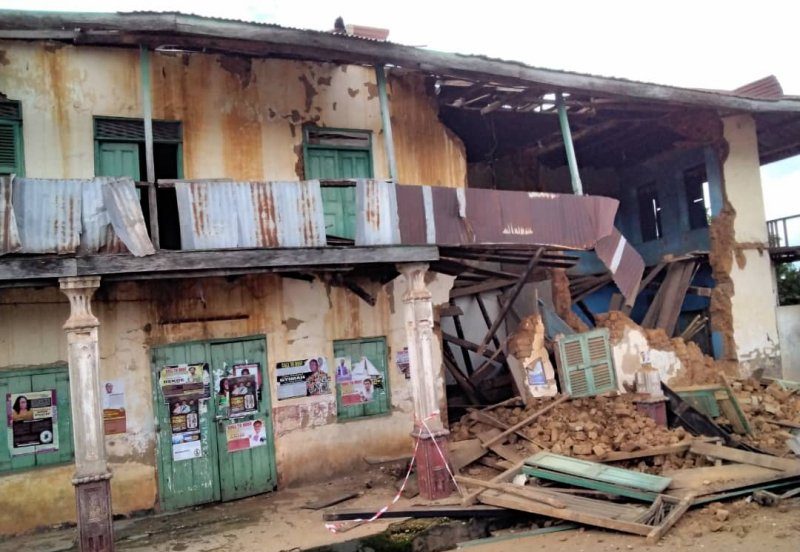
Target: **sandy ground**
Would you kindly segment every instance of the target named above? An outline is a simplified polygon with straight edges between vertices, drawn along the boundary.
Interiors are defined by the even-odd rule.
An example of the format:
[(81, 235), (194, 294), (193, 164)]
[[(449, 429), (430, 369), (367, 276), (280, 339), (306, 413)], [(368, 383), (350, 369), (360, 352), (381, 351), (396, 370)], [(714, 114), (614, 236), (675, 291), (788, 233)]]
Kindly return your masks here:
[[(176, 513), (144, 516), (115, 522), (117, 550), (136, 552), (207, 552), (229, 550), (240, 552), (286, 552), (339, 543), (341, 552), (380, 551), (361, 547), (353, 540), (383, 531), (398, 520), (379, 521), (337, 534), (327, 531), (322, 520), (322, 511), (302, 508), (307, 502), (349, 490), (362, 491), (362, 495), (338, 506), (375, 511), (394, 497), (393, 476), (386, 471), (375, 470), (368, 474), (342, 479), (332, 483), (287, 490), (233, 502), (191, 509)], [(624, 550), (678, 550), (694, 548), (703, 550), (733, 552), (755, 551), (796, 552), (800, 550), (800, 500), (795, 500), (776, 508), (766, 508), (742, 501), (713, 506), (691, 511), (656, 545), (648, 546), (643, 538), (587, 528), (487, 543), (472, 543), (464, 549), (476, 552), (508, 552), (538, 549), (559, 552), (598, 552)], [(0, 551), (51, 552), (74, 550), (75, 528), (67, 528), (18, 537), (0, 542)], [(396, 507), (409, 507), (422, 501), (400, 499)], [(720, 507), (728, 511), (727, 519), (720, 521), (715, 513)], [(459, 502), (455, 496), (441, 504)], [(530, 529), (522, 526), (516, 532)], [(509, 531), (498, 533), (507, 536)]]

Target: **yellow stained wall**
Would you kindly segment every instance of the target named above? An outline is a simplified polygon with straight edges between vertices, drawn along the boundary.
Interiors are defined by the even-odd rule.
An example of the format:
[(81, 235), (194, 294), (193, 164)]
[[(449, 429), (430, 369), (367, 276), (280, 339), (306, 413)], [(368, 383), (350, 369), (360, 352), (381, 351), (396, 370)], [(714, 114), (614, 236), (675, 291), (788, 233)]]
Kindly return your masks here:
[[(362, 66), (203, 54), (151, 54), (151, 76), (154, 119), (181, 120), (184, 133), (184, 174), (186, 178), (223, 178), (269, 180), (298, 180), (303, 176), (301, 154), (303, 124), (373, 131), (373, 170), (376, 178), (388, 178), (388, 173), (374, 69)], [(22, 102), (26, 173), (30, 177), (61, 178), (84, 178), (94, 176), (93, 116), (142, 117), (139, 54), (137, 49), (63, 46), (41, 42), (0, 41), (0, 52), (8, 63), (0, 66), (0, 93)], [(390, 79), (390, 100), (400, 182), (412, 184), (427, 184), (453, 187), (466, 186), (466, 160), (463, 144), (438, 120), (436, 106), (422, 78), (413, 74), (397, 74)]]
[[(106, 448), (112, 473), (112, 499), (115, 513), (124, 514), (157, 507), (156, 446), (150, 356), (151, 347), (169, 343), (259, 335), (266, 335), (268, 372), (273, 376), (275, 363), (318, 355), (333, 359), (333, 340), (383, 336), (387, 338), (391, 415), (339, 423), (336, 418), (335, 395), (277, 401), (276, 379), (270, 378), (278, 485), (287, 486), (322, 480), (335, 474), (348, 473), (368, 455), (398, 455), (410, 451), (413, 410), (410, 384), (396, 367), (395, 354), (406, 345), (403, 293), (406, 284), (402, 275), (385, 286), (361, 282), (378, 300), (373, 308), (345, 289), (268, 275), (253, 275), (230, 281), (221, 278), (105, 284), (98, 292), (92, 307), (100, 322), (100, 381), (124, 379), (127, 411), (127, 433), (106, 437)], [(0, 291), (0, 370), (66, 361), (66, 343), (62, 326), (69, 313), (65, 297), (52, 287), (40, 291), (13, 289)], [(0, 475), (0, 534), (11, 534), (75, 520), (74, 496), (70, 482), (74, 468), (69, 465)], [(429, 284), (436, 303), (446, 303), (453, 278), (438, 274)], [(244, 314), (244, 319), (201, 322), (180, 322), (189, 319), (224, 317)], [(441, 351), (435, 341), (434, 363), (441, 366)]]

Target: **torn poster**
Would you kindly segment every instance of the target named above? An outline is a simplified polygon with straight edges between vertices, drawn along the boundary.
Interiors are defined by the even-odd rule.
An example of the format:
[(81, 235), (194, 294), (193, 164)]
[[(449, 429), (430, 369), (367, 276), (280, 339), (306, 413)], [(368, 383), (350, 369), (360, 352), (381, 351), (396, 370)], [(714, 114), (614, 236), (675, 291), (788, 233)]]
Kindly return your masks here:
[(124, 434), (126, 429), (125, 387), (123, 379), (105, 381), (103, 385), (102, 399), (103, 409), (104, 431), (105, 435), (120, 434)]
[(362, 357), (362, 359), (352, 365), (349, 376), (340, 378), (337, 378), (337, 386), (339, 386), (340, 398), (341, 403), (346, 406), (352, 406), (372, 402), (379, 394), (383, 393), (383, 377), (381, 373), (366, 357)]
[(181, 461), (199, 458), (203, 456), (201, 435), (199, 431), (189, 431), (185, 432), (173, 433), (172, 438), (172, 451), (173, 461)]

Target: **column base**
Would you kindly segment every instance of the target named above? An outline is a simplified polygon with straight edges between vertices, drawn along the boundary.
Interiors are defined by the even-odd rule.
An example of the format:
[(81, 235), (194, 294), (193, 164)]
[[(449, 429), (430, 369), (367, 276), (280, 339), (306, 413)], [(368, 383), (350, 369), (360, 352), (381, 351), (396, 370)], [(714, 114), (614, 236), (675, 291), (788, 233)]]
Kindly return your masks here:
[(420, 496), (427, 500), (437, 500), (450, 496), (454, 489), (453, 484), (447, 466), (449, 462), (448, 455), (448, 439), (449, 431), (443, 429), (432, 434), (423, 429), (416, 428), (411, 434), (420, 440), (416, 458), (417, 469), (416, 467)]
[(79, 540), (79, 551), (84, 552), (113, 552), (115, 549), (114, 545), (111, 502), (110, 485), (110, 474), (94, 478), (82, 478), (73, 482), (75, 486), (77, 509)]

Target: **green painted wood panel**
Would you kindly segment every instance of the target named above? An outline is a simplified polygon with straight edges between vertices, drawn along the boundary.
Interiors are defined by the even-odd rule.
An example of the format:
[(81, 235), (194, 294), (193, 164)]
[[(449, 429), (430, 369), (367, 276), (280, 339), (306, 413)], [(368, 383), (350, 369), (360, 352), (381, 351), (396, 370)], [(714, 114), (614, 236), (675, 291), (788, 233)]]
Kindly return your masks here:
[(172, 510), (219, 500), (221, 495), (220, 490), (217, 454), (217, 434), (214, 421), (215, 412), (213, 399), (206, 401), (207, 408), (199, 413), (199, 423), (202, 436), (203, 457), (175, 462), (172, 458), (172, 436), (169, 409), (158, 384), (158, 373), (163, 366), (187, 363), (204, 363), (209, 361), (207, 343), (197, 343), (174, 344), (156, 348), (152, 352), (153, 374), (153, 392), (157, 422), (159, 498), (162, 510)]
[(97, 147), (96, 176), (130, 177), (136, 181), (140, 181), (139, 147), (137, 143), (123, 142), (107, 142), (103, 141), (98, 143)]
[(716, 392), (724, 388), (720, 387), (715, 389), (714, 388), (694, 390), (680, 390), (676, 391), (678, 395), (692, 406), (702, 413), (713, 418), (719, 417), (721, 413), (716, 396)]
[(600, 482), (658, 493), (666, 489), (671, 482), (671, 478), (653, 475), (615, 467), (599, 463), (560, 455), (546, 451), (542, 451), (526, 459), (524, 464), (563, 474)]
[(0, 175), (9, 174), (16, 174), (23, 177), (25, 173), (24, 166), (24, 160), (22, 130), (20, 121), (0, 120)]
[(383, 391), (375, 390), (374, 400), (363, 404), (348, 406), (342, 405), (340, 387), (336, 385), (337, 403), (337, 415), (339, 420), (348, 420), (388, 413), (390, 409), (390, 391), (387, 364), (388, 366), (388, 356), (385, 337), (354, 340), (343, 340), (334, 342), (334, 357), (350, 357), (352, 362), (357, 362), (364, 356), (376, 367), (383, 377)]
[[(276, 472), (269, 389), (266, 359), (266, 344), (264, 338), (259, 338), (221, 343), (210, 343), (212, 365), (217, 369), (223, 368), (229, 369), (235, 364), (258, 362), (261, 367), (261, 398), (258, 405), (258, 413), (229, 421), (220, 419), (217, 423), (217, 435), (221, 496), (222, 500), (233, 500), (273, 490), (276, 485)], [(226, 428), (229, 423), (258, 419), (263, 420), (268, 441), (265, 445), (246, 450), (231, 452), (227, 450)]]
[(574, 397), (591, 396), (615, 390), (617, 386), (616, 377), (613, 365), (608, 338), (608, 330), (604, 328), (588, 332), (564, 336), (557, 340), (558, 349), (557, 360), (562, 388)]
[[(31, 379), (29, 375), (12, 376), (8, 378), (8, 388), (7, 393), (19, 393), (32, 391), (31, 384)], [(36, 466), (36, 455), (26, 455), (22, 456), (11, 456), (11, 471), (21, 469), (30, 468)]]

